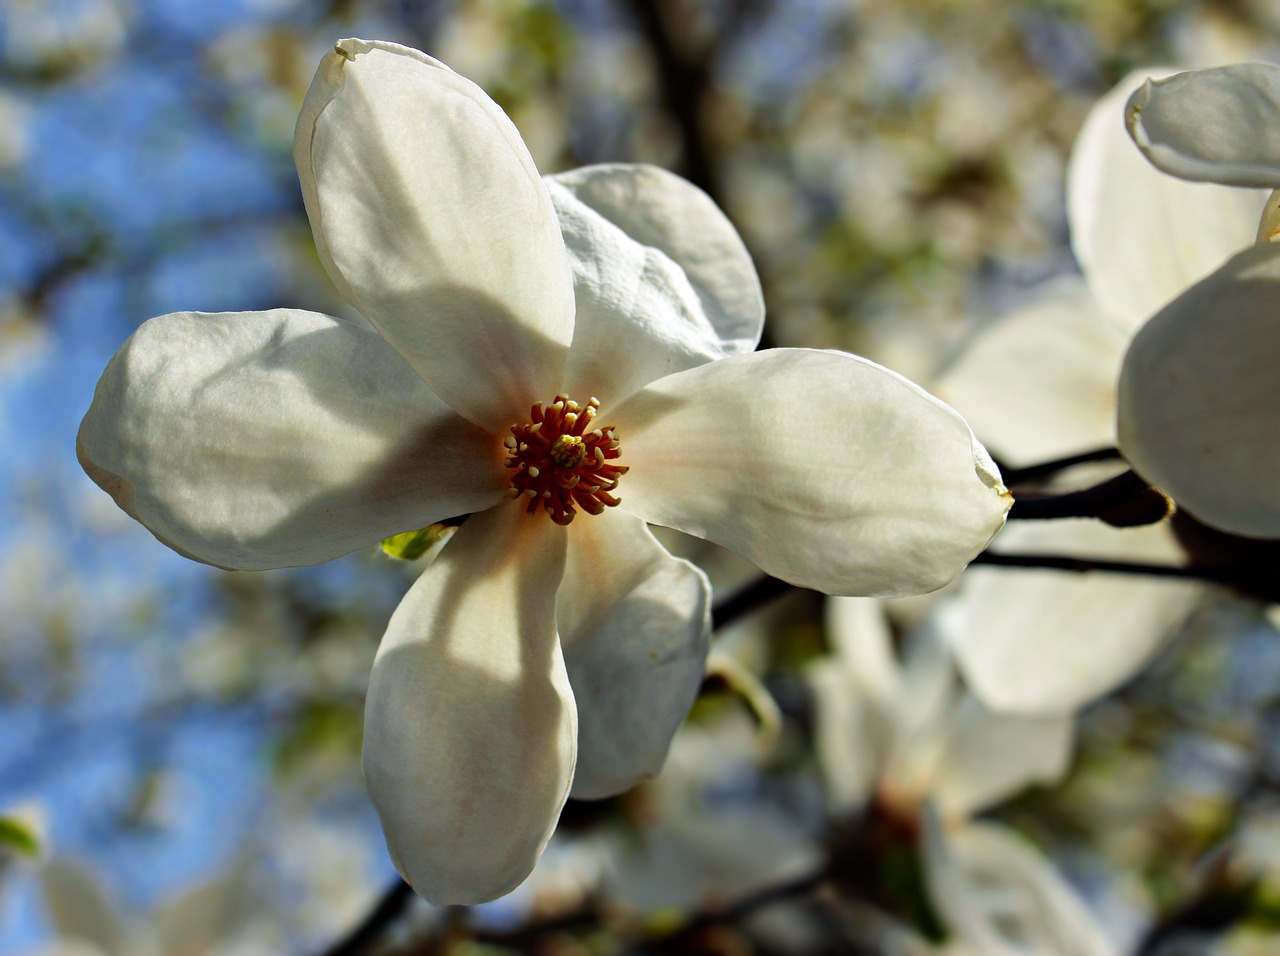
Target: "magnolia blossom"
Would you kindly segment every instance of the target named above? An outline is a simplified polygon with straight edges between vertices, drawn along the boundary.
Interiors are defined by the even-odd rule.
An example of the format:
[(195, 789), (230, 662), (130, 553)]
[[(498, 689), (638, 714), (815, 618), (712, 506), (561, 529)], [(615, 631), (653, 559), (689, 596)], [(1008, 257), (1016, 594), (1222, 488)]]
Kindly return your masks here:
[[(74, 860), (59, 859), (46, 863), (41, 874), (47, 913), (57, 940), (30, 951), (24, 956), (172, 956), (263, 956), (274, 949), (263, 937), (265, 924), (254, 924), (255, 909), (246, 892), (245, 871), (238, 869), (164, 900), (144, 922), (124, 921), (96, 875)], [(278, 947), (279, 938), (269, 941)]]
[(990, 460), (957, 413), (899, 376), (847, 353), (791, 349), (754, 352), (763, 319), (759, 283), (740, 238), (706, 195), (673, 175), (645, 166), (595, 166), (542, 180), (508, 117), (476, 86), (426, 54), (389, 43), (347, 39), (322, 60), (298, 120), (294, 154), (318, 253), (337, 289), (367, 323), (292, 310), (214, 315), (179, 313), (145, 322), (106, 369), (79, 435), (79, 455), (89, 475), (166, 544), (195, 559), (233, 569), (313, 564), (442, 519), (471, 514), (392, 615), (373, 667), (365, 714), (364, 771), (397, 869), (419, 893), (439, 903), (475, 903), (507, 893), (531, 872), (566, 798), (613, 795), (656, 772), (701, 680), (708, 637), (708, 587), (703, 573), (659, 545), (645, 523), (663, 524), (719, 543), (786, 581), (834, 593), (903, 594), (941, 587), (1000, 528), (1009, 499)]
[[(1275, 434), (1280, 421), (1280, 395), (1275, 372), (1280, 359), (1280, 248), (1268, 245), (1280, 232), (1279, 190), (1269, 200), (1256, 236), (1261, 247), (1242, 253), (1152, 317), (1129, 346), (1120, 379), (1118, 416), (1119, 444), (1137, 472), (1162, 489), (1203, 522), (1237, 535), (1280, 538), (1280, 457), (1275, 450)], [(1280, 66), (1248, 63), (1147, 81), (1129, 100), (1125, 117), (1132, 137), (1155, 167), (1185, 179), (1280, 189)]]
[[(972, 341), (938, 383), (938, 392), (954, 404), (1001, 457), (1019, 465), (1114, 445), (1118, 374), (1127, 345), (1150, 316), (1253, 240), (1264, 198), (1262, 193), (1179, 181), (1154, 171), (1126, 136), (1122, 120), (1125, 99), (1145, 71), (1129, 75), (1091, 109), (1074, 144), (1067, 170), (1067, 208), (1072, 246), (1084, 276), (1052, 282), (1026, 306), (992, 323)], [(1188, 582), (1051, 572), (976, 569), (959, 585), (955, 608), (945, 622), (969, 685), (989, 706), (1021, 713), (1067, 713), (1112, 689), (1146, 663), (1168, 640), (1205, 590)], [(1165, 526), (1116, 530), (1092, 521), (1021, 524), (1002, 533), (995, 548), (1154, 562), (1176, 562), (1181, 555)]]
[(817, 750), (834, 808), (849, 809), (874, 796), (883, 811), (918, 825), (924, 874), (929, 893), (955, 944), (949, 952), (1002, 956), (1065, 952), (1078, 956), (1109, 956), (1117, 952), (1071, 889), (1022, 838), (1000, 825), (971, 819), (1032, 783), (1055, 783), (1066, 774), (1074, 726), (1071, 717), (1020, 717), (992, 713), (959, 684), (949, 653), (935, 625), (940, 604), (909, 634), (901, 662), (895, 655), (881, 601), (835, 597), (829, 604), (829, 631), (835, 654), (818, 662), (809, 675), (815, 693)]

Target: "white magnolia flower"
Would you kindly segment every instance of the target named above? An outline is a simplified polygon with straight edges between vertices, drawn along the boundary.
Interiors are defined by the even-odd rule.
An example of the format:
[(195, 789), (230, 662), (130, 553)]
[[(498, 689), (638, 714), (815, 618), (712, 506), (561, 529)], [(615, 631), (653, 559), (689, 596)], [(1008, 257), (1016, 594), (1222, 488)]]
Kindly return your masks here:
[[(991, 324), (971, 344), (939, 382), (938, 392), (959, 409), (996, 453), (1014, 464), (1026, 464), (1115, 444), (1116, 382), (1126, 346), (1150, 316), (1252, 241), (1265, 197), (1260, 192), (1181, 182), (1153, 170), (1124, 133), (1124, 100), (1145, 71), (1129, 75), (1092, 107), (1075, 142), (1067, 169), (1067, 208), (1072, 245), (1084, 278), (1055, 281), (1027, 306)], [(991, 707), (1023, 713), (1068, 713), (1125, 681), (1165, 645), (1205, 590), (1187, 582), (1054, 572), (976, 569), (961, 582), (956, 600), (964, 604), (949, 620), (955, 650), (970, 686)], [(1006, 528), (995, 548), (1144, 561), (1178, 561), (1180, 554), (1165, 526), (1117, 531), (1091, 521)]]
[(835, 593), (901, 594), (941, 587), (1000, 527), (1009, 499), (984, 451), (955, 412), (899, 376), (846, 353), (788, 349), (753, 353), (763, 319), (759, 284), (741, 240), (707, 196), (675, 176), (647, 167), (599, 166), (541, 180), (514, 126), (480, 89), (429, 56), (394, 44), (345, 39), (322, 61), (299, 118), (294, 154), (319, 254), (337, 288), (369, 325), (298, 311), (160, 317), (142, 325), (107, 368), (81, 429), (78, 452), (88, 473), (161, 540), (192, 558), (228, 568), (253, 569), (316, 563), (451, 516), (472, 513), (393, 614), (374, 664), (367, 703), (363, 767), (397, 868), (419, 893), (438, 903), (478, 903), (512, 890), (532, 869), (567, 797), (617, 794), (656, 771), (701, 679), (708, 634), (708, 586), (700, 571), (663, 550), (645, 523), (668, 525), (726, 546), (786, 581)]
[(902, 662), (896, 657), (880, 601), (835, 597), (829, 604), (829, 632), (836, 653), (816, 664), (810, 675), (815, 694), (817, 751), (834, 808), (847, 810), (874, 795), (880, 806), (899, 819), (918, 821), (924, 875), (931, 899), (950, 934), (949, 953), (1015, 956), (1049, 953), (1077, 956), (1110, 956), (1118, 951), (1096, 926), (1076, 894), (1030, 846), (1002, 825), (971, 819), (1033, 783), (1054, 784), (1067, 772), (1074, 722), (1069, 716), (1023, 717), (993, 713), (962, 688), (932, 616), (946, 609), (940, 604), (908, 636)]
[(254, 943), (253, 908), (246, 895), (245, 872), (242, 868), (164, 900), (145, 921), (125, 921), (93, 872), (71, 859), (58, 859), (45, 864), (42, 874), (44, 898), (57, 940), (34, 951), (29, 956), (221, 956), (247, 956), (267, 952)]
[[(1280, 249), (1268, 244), (1280, 233), (1279, 190), (1269, 200), (1256, 236), (1263, 247), (1243, 252), (1150, 319), (1129, 346), (1120, 379), (1118, 419), (1119, 443), (1136, 471), (1205, 523), (1240, 536), (1280, 537), (1280, 457), (1273, 446), (1280, 419), (1280, 393), (1274, 372), (1280, 362), (1280, 310), (1276, 297), (1280, 280)], [(1247, 63), (1150, 80), (1129, 99), (1126, 116), (1132, 138), (1156, 167), (1181, 178), (1280, 189), (1280, 67), (1263, 63)]]
[(1073, 736), (1072, 716), (1025, 717), (994, 713), (962, 687), (935, 619), (937, 608), (910, 632), (901, 663), (896, 655), (881, 601), (835, 597), (828, 605), (828, 631), (836, 653), (815, 663), (809, 675), (816, 701), (816, 748), (832, 807), (839, 811), (855, 808), (872, 796), (904, 817), (913, 817), (925, 802), (932, 803), (948, 826), (961, 825), (972, 815), (1001, 802), (1032, 783), (1055, 783), (1067, 772)]

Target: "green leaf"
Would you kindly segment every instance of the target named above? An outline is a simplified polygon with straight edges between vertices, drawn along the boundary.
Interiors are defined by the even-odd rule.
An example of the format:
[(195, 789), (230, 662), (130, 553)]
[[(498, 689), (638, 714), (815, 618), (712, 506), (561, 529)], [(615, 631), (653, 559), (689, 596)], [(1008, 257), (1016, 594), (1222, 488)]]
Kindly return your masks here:
[(39, 838), (29, 824), (15, 817), (0, 815), (0, 846), (9, 848), (30, 857), (36, 857), (40, 855), (40, 842)]
[(382, 551), (391, 557), (409, 561), (418, 560), (454, 529), (448, 525), (434, 524), (422, 529), (397, 534), (382, 541), (381, 545)]

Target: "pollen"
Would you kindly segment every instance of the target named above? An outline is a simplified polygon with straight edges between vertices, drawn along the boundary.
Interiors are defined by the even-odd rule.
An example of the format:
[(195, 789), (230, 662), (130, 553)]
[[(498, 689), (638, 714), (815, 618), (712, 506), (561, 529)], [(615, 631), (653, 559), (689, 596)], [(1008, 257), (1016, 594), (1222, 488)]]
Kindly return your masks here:
[(596, 427), (594, 422), (599, 410), (599, 400), (593, 397), (583, 406), (563, 395), (558, 395), (551, 404), (537, 403), (531, 407), (529, 422), (511, 426), (511, 436), (505, 438), (506, 466), (514, 471), (509, 494), (516, 499), (527, 498), (527, 514), (536, 514), (540, 507), (556, 524), (568, 525), (579, 509), (593, 515), (602, 513), (605, 507), (616, 506), (620, 500), (612, 495), (627, 467), (615, 463), (621, 454), (619, 440), (614, 427)]

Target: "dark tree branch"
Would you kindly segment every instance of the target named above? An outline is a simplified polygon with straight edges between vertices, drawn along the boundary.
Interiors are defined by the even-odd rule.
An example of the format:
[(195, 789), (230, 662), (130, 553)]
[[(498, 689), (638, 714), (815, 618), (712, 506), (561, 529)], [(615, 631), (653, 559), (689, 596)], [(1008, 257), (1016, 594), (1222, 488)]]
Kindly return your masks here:
[(377, 905), (360, 924), (355, 927), (347, 936), (325, 952), (324, 956), (361, 956), (371, 944), (379, 938), (406, 910), (413, 898), (413, 890), (403, 881), (398, 879), (385, 892)]
[(1030, 494), (1017, 496), (1008, 515), (1010, 520), (1043, 520), (1073, 518), (1096, 518), (1117, 527), (1131, 527), (1156, 523), (1169, 517), (1173, 510), (1172, 501), (1130, 470), (1089, 488), (1063, 494), (1045, 495)]

